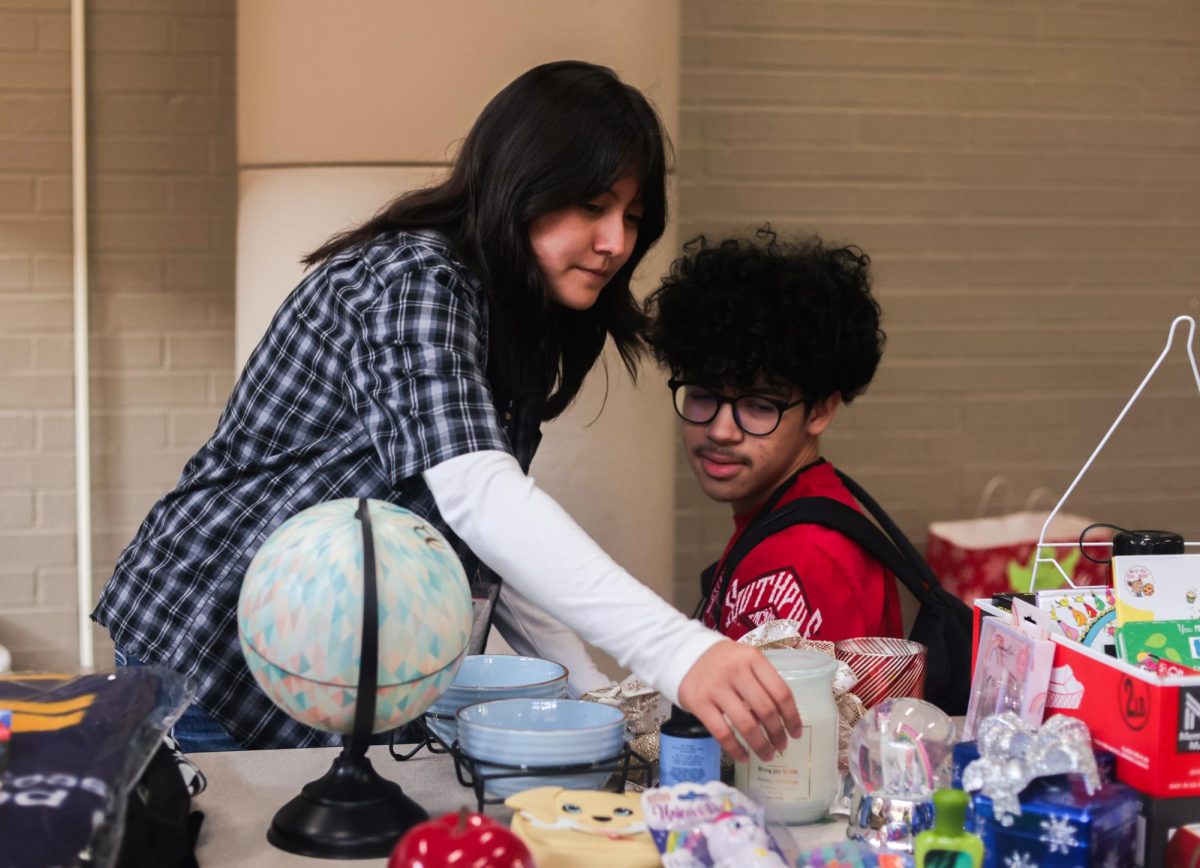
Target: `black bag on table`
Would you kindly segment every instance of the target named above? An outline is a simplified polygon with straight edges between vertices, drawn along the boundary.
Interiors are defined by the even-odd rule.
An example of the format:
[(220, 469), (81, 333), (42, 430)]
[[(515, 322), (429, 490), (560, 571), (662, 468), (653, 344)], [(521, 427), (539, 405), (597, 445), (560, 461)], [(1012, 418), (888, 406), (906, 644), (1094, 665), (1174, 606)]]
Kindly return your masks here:
[(120, 850), (115, 864), (116, 868), (141, 868), (146, 865), (161, 868), (199, 868), (194, 852), (203, 816), (201, 812), (192, 810), (192, 796), (198, 787), (186, 785), (182, 771), (180, 755), (164, 742), (156, 751), (146, 769), (129, 795), (126, 807)]
[(724, 562), (711, 564), (702, 574), (702, 597), (697, 613), (705, 607), (714, 582), (719, 581), (717, 621), (735, 568), (750, 551), (765, 539), (796, 524), (815, 524), (830, 528), (851, 539), (893, 574), (918, 601), (919, 610), (908, 638), (927, 647), (925, 699), (952, 715), (966, 714), (970, 688), (973, 617), (970, 608), (942, 586), (924, 559), (885, 511), (859, 484), (840, 471), (836, 472), (849, 491), (878, 524), (843, 503), (826, 497), (801, 498), (779, 507), (772, 506), (790, 486), (792, 479), (782, 485), (741, 535)]

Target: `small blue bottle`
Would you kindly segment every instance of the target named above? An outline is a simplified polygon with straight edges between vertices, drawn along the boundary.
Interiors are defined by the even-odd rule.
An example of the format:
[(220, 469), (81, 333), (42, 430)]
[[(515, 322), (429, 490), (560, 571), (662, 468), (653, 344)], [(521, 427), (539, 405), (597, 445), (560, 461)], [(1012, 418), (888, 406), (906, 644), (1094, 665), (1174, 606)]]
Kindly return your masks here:
[(675, 784), (689, 782), (703, 783), (720, 780), (721, 753), (719, 745), (696, 716), (672, 704), (670, 718), (662, 725), (660, 733), (659, 786), (671, 786)]

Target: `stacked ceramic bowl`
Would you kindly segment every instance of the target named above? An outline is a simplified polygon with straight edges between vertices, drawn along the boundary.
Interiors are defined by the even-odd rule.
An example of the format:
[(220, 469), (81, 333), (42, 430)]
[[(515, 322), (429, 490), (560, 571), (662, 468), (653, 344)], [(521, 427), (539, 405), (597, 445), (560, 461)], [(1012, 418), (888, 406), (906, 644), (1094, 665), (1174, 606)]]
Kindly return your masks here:
[(542, 698), (566, 697), (567, 685), (567, 670), (561, 664), (544, 659), (512, 655), (474, 655), (465, 658), (451, 686), (425, 713), (425, 722), (428, 729), (448, 747), (459, 737), (455, 713), (462, 707), (481, 702), (519, 697)]
[[(457, 712), (459, 744), (463, 752), (475, 762), (477, 771), (483, 775), (508, 774), (521, 768), (538, 769), (576, 766), (615, 760), (623, 749), (626, 717), (619, 708), (580, 700), (518, 698), (481, 703), (462, 708)], [(492, 796), (505, 797), (532, 787), (555, 786), (570, 789), (596, 789), (603, 786), (612, 771), (584, 771), (572, 773), (503, 777), (486, 781), (486, 788)]]

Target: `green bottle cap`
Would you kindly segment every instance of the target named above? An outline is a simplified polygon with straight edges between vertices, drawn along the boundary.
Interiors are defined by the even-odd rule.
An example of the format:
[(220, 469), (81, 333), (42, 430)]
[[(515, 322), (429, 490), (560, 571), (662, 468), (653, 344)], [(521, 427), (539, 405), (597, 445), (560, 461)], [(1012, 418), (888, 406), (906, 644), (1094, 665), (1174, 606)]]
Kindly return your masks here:
[(933, 798), (935, 813), (934, 827), (938, 834), (948, 836), (963, 834), (968, 797), (964, 791), (951, 789), (939, 789), (934, 793)]

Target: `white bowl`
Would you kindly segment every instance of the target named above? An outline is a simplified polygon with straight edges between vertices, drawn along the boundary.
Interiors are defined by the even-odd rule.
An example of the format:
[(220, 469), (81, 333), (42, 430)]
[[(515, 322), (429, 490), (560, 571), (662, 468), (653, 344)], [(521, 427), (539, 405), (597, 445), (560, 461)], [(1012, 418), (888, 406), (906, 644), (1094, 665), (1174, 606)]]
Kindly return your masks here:
[(514, 655), (473, 655), (465, 658), (451, 685), (442, 696), (430, 706), (425, 716), (426, 725), (440, 740), (449, 746), (459, 736), (455, 714), (460, 708), (485, 701), (522, 697), (554, 698), (567, 696), (567, 669), (559, 663), (539, 658)]

